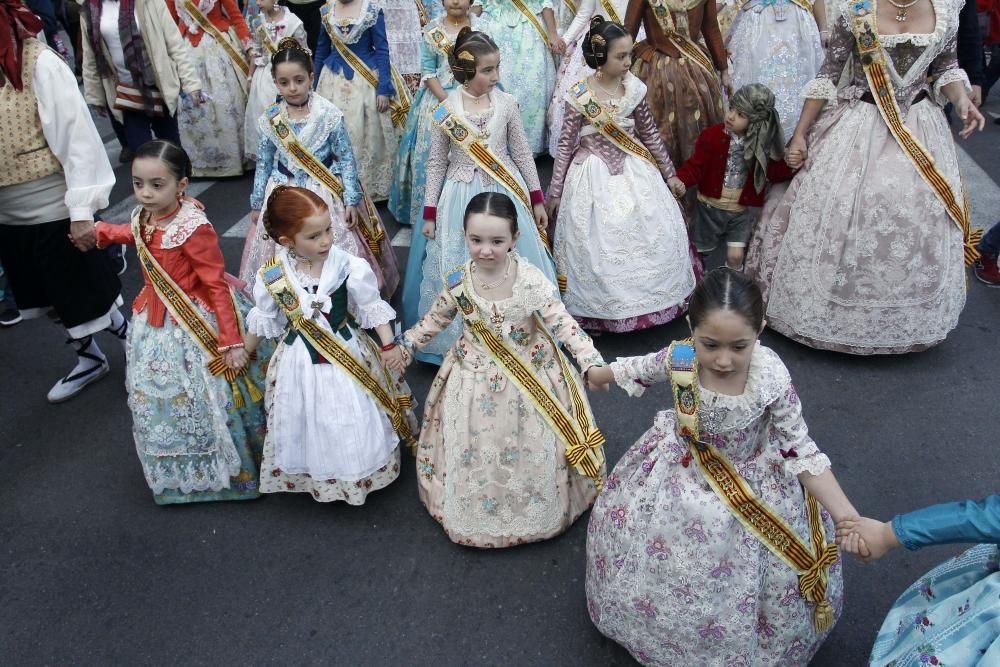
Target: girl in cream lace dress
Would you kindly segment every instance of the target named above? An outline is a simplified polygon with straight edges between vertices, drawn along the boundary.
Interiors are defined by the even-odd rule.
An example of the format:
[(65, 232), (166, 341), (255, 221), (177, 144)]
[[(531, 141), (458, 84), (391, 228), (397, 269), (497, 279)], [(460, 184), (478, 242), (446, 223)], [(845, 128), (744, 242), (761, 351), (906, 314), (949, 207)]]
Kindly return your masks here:
[[(569, 312), (587, 329), (622, 332), (642, 329), (669, 322), (681, 313), (696, 281), (684, 218), (666, 183), (677, 176), (645, 100), (646, 86), (628, 71), (632, 39), (621, 26), (596, 17), (581, 49), (603, 78), (585, 77), (564, 97), (565, 118), (547, 201), (550, 215), (559, 207), (554, 249), (559, 273), (568, 279), (563, 299)], [(628, 152), (599, 132), (574, 104), (574, 96), (583, 87), (633, 139), (648, 148), (656, 164)], [(600, 91), (605, 87), (618, 97), (603, 99)], [(591, 46), (595, 40), (604, 45), (596, 50)]]
[[(873, 101), (850, 25), (853, 10), (876, 13), (879, 25), (914, 26), (918, 10), (929, 32), (880, 35), (890, 82), (905, 125), (932, 157), (936, 168), (961, 204), (962, 186), (954, 142), (941, 107), (951, 99), (960, 117), (967, 112), (965, 135), (983, 118), (967, 98), (968, 80), (955, 59), (959, 2), (955, 0), (920, 0), (906, 24), (893, 21), (893, 6), (869, 0), (841, 4), (824, 67), (806, 89), (802, 116), (789, 145), (789, 158), (808, 150), (808, 159), (783, 196), (768, 201), (749, 247), (747, 272), (762, 284), (768, 304), (767, 317), (770, 328), (812, 347), (864, 355), (912, 352), (940, 343), (956, 325), (965, 303), (965, 273), (963, 263), (963, 236), (939, 199), (897, 143)], [(850, 79), (842, 80), (842, 73), (849, 62)], [(815, 120), (824, 103), (834, 103)]]
[[(495, 549), (545, 539), (564, 532), (592, 503), (597, 494), (593, 480), (580, 474), (565, 458), (563, 444), (532, 403), (492, 357), (488, 349), (465, 325), (458, 340), (448, 352), (428, 394), (417, 452), (417, 473), (421, 500), (455, 543)], [(483, 232), (483, 218), (498, 221), (505, 241), (492, 250), (493, 262), (507, 262), (502, 281), (489, 285), (473, 269), (482, 263), (478, 251), (465, 265), (467, 293), (508, 347), (523, 359), (543, 385), (565, 407), (571, 406), (567, 382), (581, 382), (574, 370), (572, 379), (564, 377), (552, 340), (562, 343), (576, 359), (583, 372), (604, 362), (590, 339), (562, 307), (556, 286), (531, 264), (511, 251), (517, 234), (517, 217), (510, 199), (501, 193), (482, 193), (469, 206), (467, 239), (480, 235), (492, 241), (492, 232)], [(402, 337), (407, 349), (419, 350), (459, 318), (455, 297), (447, 287), (439, 293), (427, 315)], [(540, 332), (537, 316), (551, 332), (552, 338)]]

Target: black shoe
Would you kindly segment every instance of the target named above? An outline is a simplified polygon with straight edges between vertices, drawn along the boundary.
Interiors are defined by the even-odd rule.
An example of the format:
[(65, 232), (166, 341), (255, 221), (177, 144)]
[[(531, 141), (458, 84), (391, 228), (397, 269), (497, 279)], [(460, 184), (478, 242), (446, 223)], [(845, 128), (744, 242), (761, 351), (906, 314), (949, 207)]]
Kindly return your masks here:
[(117, 275), (120, 276), (126, 271), (127, 265), (126, 246), (122, 244), (116, 244), (108, 247), (105, 251), (106, 255), (111, 261), (115, 269)]
[(22, 317), (18, 309), (14, 307), (10, 307), (0, 312), (0, 326), (9, 327), (14, 325), (22, 321)]
[(129, 147), (123, 147), (120, 153), (118, 161), (121, 164), (129, 163), (133, 161), (135, 157), (135, 151)]

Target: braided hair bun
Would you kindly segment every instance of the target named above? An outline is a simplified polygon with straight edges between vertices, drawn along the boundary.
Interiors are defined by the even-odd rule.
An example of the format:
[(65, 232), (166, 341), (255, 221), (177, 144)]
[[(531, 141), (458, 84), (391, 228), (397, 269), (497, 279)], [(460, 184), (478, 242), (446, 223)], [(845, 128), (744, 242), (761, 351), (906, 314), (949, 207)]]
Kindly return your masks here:
[(449, 54), (449, 65), (456, 80), (460, 83), (464, 84), (475, 77), (481, 58), (488, 55), (498, 53), (499, 49), (493, 40), (484, 32), (474, 31), (466, 26), (459, 31), (454, 46)]
[(606, 20), (603, 16), (598, 15), (591, 18), (590, 29), (581, 41), (581, 47), (586, 64), (595, 70), (607, 62), (607, 56), (610, 45), (613, 41), (629, 35), (622, 25)]

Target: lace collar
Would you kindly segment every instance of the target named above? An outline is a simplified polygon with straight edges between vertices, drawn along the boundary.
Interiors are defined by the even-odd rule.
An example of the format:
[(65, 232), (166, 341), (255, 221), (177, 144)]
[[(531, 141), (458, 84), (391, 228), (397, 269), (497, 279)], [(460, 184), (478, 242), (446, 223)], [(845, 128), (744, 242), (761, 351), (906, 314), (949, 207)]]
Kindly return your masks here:
[[(336, 31), (341, 40), (347, 44), (356, 43), (367, 30), (375, 25), (381, 8), (371, 0), (359, 0), (362, 4), (357, 17), (338, 19), (336, 15), (336, 4), (331, 1), (329, 11), (326, 16), (326, 21), (332, 29)], [(349, 28), (346, 32), (341, 28)]]
[[(347, 279), (350, 273), (350, 255), (335, 246), (331, 246), (330, 252), (325, 261), (318, 281), (314, 278), (301, 274), (298, 268), (297, 263), (290, 255), (288, 249), (283, 246), (279, 246), (275, 254), (284, 264), (286, 273), (296, 292), (303, 309), (307, 316), (312, 316), (312, 310), (308, 307), (315, 301), (318, 305), (316, 309), (324, 313), (329, 313), (331, 306), (330, 295)], [(317, 285), (316, 294), (312, 293), (310, 289), (313, 285)]]
[(753, 352), (745, 388), (741, 395), (735, 396), (718, 393), (706, 388), (699, 383), (699, 389), (701, 396), (700, 415), (704, 430), (708, 433), (716, 433), (744, 428), (763, 414), (766, 408), (786, 392), (791, 380), (786, 367), (774, 351), (762, 345), (758, 341)]
[[(161, 249), (170, 249), (178, 247), (185, 243), (198, 228), (203, 225), (210, 225), (201, 207), (193, 201), (183, 200), (180, 210), (171, 222), (162, 229), (162, 235), (160, 245)], [(140, 215), (142, 210), (140, 206), (136, 211)]]
[[(293, 120), (287, 118), (287, 105), (282, 100), (281, 107), (283, 116), (289, 126), (293, 128), (294, 135), (299, 143), (308, 150), (315, 153), (328, 142), (333, 129), (342, 122), (343, 114), (333, 103), (313, 91), (310, 100), (309, 113), (305, 118)], [(283, 156), (287, 156), (287, 152), (269, 119), (265, 118), (265, 123), (275, 145)]]
[[(621, 81), (625, 92), (620, 99), (619, 110), (617, 114), (612, 114), (619, 120), (631, 117), (636, 107), (646, 97), (647, 87), (641, 80), (630, 72), (627, 72)], [(597, 100), (597, 95), (594, 87), (589, 84), (587, 76), (577, 83), (585, 83)], [(567, 91), (565, 98), (569, 102), (573, 103), (572, 91)], [(607, 111), (611, 112), (609, 107), (605, 107)], [(607, 101), (599, 100), (603, 104)]]
[[(930, 63), (940, 52), (940, 48), (932, 47), (942, 44), (955, 28), (952, 17), (957, 17), (958, 11), (954, 5), (954, 0), (931, 0), (935, 21), (934, 31), (927, 33), (904, 33), (892, 35), (879, 34), (879, 41), (884, 50), (908, 42), (917, 47), (927, 47), (910, 67), (905, 76), (900, 76), (891, 57), (887, 53), (886, 62), (891, 77), (898, 86), (910, 85), (919, 77), (925, 75)], [(852, 26), (852, 18), (858, 2), (844, 2), (839, 9), (848, 26)], [(872, 13), (877, 11), (878, 0), (870, 0)]]
[(529, 262), (523, 259), (516, 251), (512, 251), (512, 262), (516, 264), (517, 271), (512, 289), (512, 296), (504, 299), (490, 300), (478, 294), (471, 284), (471, 273), (472, 259), (468, 260), (465, 265), (465, 271), (470, 280), (469, 295), (484, 312), (488, 312), (494, 305), (505, 307), (511, 305), (519, 305), (530, 311), (538, 311), (555, 298), (554, 287), (541, 271)]

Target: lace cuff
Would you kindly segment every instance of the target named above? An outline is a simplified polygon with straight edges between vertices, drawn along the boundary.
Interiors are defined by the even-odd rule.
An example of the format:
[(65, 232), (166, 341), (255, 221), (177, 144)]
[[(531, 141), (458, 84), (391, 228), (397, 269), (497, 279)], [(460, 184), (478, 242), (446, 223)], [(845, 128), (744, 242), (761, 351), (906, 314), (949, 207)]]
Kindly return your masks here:
[(246, 328), (249, 333), (266, 338), (276, 339), (285, 333), (284, 317), (278, 312), (278, 317), (270, 317), (255, 306), (249, 312), (246, 319)]
[(383, 324), (387, 324), (395, 318), (396, 314), (390, 305), (382, 300), (378, 300), (364, 306), (357, 306), (355, 316), (358, 322), (359, 326), (365, 329), (370, 329)]
[(933, 87), (933, 96), (936, 103), (943, 107), (948, 104), (949, 100), (943, 92), (943, 87), (951, 83), (958, 81), (963, 82), (963, 87), (968, 95), (972, 90), (967, 74), (963, 69), (957, 68), (953, 68), (944, 71), (935, 81)]
[(796, 476), (804, 472), (808, 472), (812, 475), (816, 476), (821, 474), (832, 467), (830, 459), (824, 454), (817, 451), (815, 453), (799, 457), (786, 459), (784, 463), (784, 468), (787, 475)]
[(616, 384), (631, 397), (638, 397), (643, 395), (648, 386), (633, 378), (631, 374), (621, 362), (611, 362), (610, 367), (614, 375)]
[(814, 78), (806, 84), (801, 93), (802, 99), (824, 99), (830, 102), (836, 102), (837, 98), (837, 87), (829, 78)]

